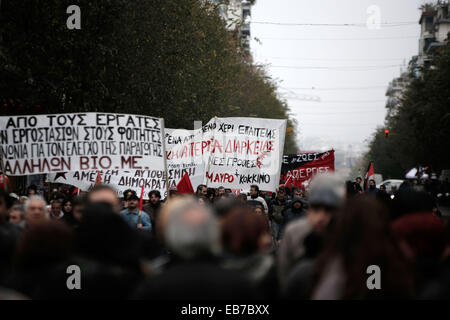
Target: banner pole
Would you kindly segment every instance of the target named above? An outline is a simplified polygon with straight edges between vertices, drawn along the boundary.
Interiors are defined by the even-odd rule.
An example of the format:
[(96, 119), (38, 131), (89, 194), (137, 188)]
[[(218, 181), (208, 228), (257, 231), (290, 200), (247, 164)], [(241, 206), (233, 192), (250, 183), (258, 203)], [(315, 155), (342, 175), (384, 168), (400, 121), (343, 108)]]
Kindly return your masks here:
[(166, 189), (166, 199), (170, 198), (169, 197), (169, 179), (167, 165), (166, 145), (165, 144), (165, 122), (164, 118), (160, 118), (161, 127), (162, 143), (162, 149), (164, 164), (164, 170), (166, 178), (166, 185), (165, 183)]
[[(208, 186), (208, 178), (207, 173), (209, 173), (211, 157), (213, 152), (209, 152), (208, 160), (207, 161), (207, 165), (205, 170), (205, 174), (203, 182), (204, 182), (204, 185)], [(215, 116), (214, 119), (214, 124), (218, 123), (217, 122), (217, 116)], [(215, 129), (212, 130), (214, 130), (213, 133), (212, 138), (215, 139)], [(203, 130), (202, 132), (202, 141), (203, 139)], [(203, 153), (202, 156), (203, 158)], [(212, 149), (210, 150), (212, 151)]]

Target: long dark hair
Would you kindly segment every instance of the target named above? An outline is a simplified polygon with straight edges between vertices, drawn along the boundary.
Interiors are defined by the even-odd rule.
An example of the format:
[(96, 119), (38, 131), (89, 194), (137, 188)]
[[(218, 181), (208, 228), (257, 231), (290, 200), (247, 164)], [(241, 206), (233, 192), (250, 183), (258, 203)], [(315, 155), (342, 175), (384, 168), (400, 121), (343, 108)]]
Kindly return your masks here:
[[(413, 281), (412, 274), (409, 267), (397, 246), (391, 234), (388, 219), (388, 214), (383, 206), (374, 199), (366, 196), (358, 196), (348, 200), (340, 212), (336, 215), (335, 226), (329, 239), (325, 245), (324, 251), (318, 259), (313, 281), (317, 284), (328, 266), (337, 259), (341, 261), (344, 272), (345, 282), (343, 293), (341, 298), (346, 299), (383, 298), (408, 298), (412, 296)], [(366, 282), (369, 276), (366, 271), (369, 265), (378, 265), (381, 270), (381, 290), (368, 290)]]

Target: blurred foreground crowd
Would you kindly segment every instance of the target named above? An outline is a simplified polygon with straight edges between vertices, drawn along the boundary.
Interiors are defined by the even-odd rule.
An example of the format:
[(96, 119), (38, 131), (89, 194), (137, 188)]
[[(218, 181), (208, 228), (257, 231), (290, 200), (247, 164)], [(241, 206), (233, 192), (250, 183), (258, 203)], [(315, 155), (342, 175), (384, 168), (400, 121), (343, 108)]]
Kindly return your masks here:
[[(97, 185), (89, 192), (70, 197), (56, 189), (45, 199), (30, 186), (26, 196), (11, 195), (0, 189), (0, 299), (252, 299), (450, 299), (450, 230), (447, 221), (440, 215), (432, 195), (419, 187), (405, 184), (393, 196), (374, 187), (374, 180), (365, 192), (352, 182), (345, 183), (332, 174), (316, 175), (306, 192), (281, 186), (272, 194), (260, 191), (255, 184), (248, 194), (237, 195), (222, 187), (214, 189), (199, 185), (195, 195), (180, 195), (175, 188), (171, 188), (167, 199), (162, 200), (159, 191), (151, 191), (141, 210), (138, 196), (131, 189), (120, 199), (115, 190), (107, 185)], [(77, 265), (81, 272), (81, 289), (69, 290), (67, 267)], [(368, 266), (379, 266), (382, 289), (368, 289)]]

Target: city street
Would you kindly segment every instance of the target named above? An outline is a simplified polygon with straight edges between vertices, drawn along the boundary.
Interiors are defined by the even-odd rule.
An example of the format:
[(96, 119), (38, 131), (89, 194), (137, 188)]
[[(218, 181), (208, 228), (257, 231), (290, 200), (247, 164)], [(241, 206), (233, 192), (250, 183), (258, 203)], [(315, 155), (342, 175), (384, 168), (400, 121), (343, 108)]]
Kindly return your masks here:
[[(0, 0), (0, 300), (68, 300), (71, 304), (61, 312), (44, 311), (62, 317), (73, 309), (73, 300), (143, 300), (142, 308), (128, 308), (155, 317), (154, 309), (163, 312), (161, 319), (215, 318), (220, 319), (289, 318), (281, 313), (292, 310), (296, 320), (310, 304), (314, 315), (346, 304), (326, 306), (306, 303), (311, 300), (380, 300), (450, 300), (450, 0), (271, 0), (124, 0), (80, 1)], [(389, 310), (370, 304), (363, 310)], [(105, 307), (116, 314), (119, 303)], [(402, 310), (413, 310), (403, 303), (394, 305)]]

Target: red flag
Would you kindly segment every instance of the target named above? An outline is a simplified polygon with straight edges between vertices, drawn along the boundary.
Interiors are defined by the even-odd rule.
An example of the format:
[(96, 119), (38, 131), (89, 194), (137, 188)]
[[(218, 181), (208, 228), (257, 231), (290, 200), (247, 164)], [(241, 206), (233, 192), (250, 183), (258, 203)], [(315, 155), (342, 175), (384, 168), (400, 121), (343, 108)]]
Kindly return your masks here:
[(140, 198), (139, 205), (139, 211), (141, 212), (143, 208), (143, 203), (144, 187), (144, 183), (142, 186)]
[(0, 173), (0, 188), (6, 190), (7, 190), (7, 186), (9, 185), (9, 178), (5, 175)]
[(186, 172), (183, 177), (179, 182), (176, 187), (177, 187), (179, 195), (180, 194), (193, 194), (194, 192), (188, 173)]
[(369, 186), (369, 181), (374, 175), (375, 174), (374, 171), (373, 161), (371, 161), (368, 168), (367, 172), (365, 176), (364, 185), (364, 190), (367, 190)]
[(101, 184), (101, 180), (102, 182), (101, 178), (100, 171), (97, 171), (97, 177), (95, 181), (94, 185), (98, 185)]

